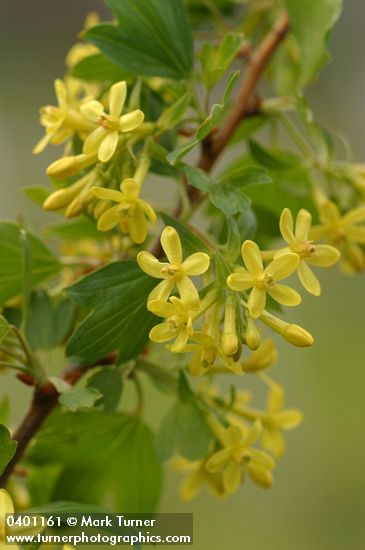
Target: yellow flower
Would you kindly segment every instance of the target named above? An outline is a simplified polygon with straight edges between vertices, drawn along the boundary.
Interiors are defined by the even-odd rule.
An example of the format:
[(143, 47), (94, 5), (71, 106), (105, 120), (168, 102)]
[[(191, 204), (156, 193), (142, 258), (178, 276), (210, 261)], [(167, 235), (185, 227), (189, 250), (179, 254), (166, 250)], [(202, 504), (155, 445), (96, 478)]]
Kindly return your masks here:
[(146, 202), (139, 198), (140, 191), (140, 187), (136, 180), (131, 178), (127, 178), (120, 184), (120, 191), (109, 189), (94, 187), (92, 191), (97, 198), (117, 202), (118, 204), (105, 211), (99, 219), (97, 227), (101, 231), (108, 231), (119, 224), (123, 233), (129, 234), (133, 242), (139, 244), (145, 241), (148, 234), (148, 224), (147, 219), (153, 224), (157, 222), (157, 217), (151, 206)]
[(277, 384), (272, 384), (268, 396), (266, 413), (260, 417), (263, 427), (263, 431), (261, 437), (261, 441), (264, 448), (272, 453), (277, 458), (283, 455), (285, 448), (285, 441), (282, 432), (291, 430), (297, 427), (302, 421), (302, 413), (296, 409), (283, 409), (284, 401), (284, 392), (281, 386)]
[(342, 216), (337, 205), (331, 201), (326, 201), (319, 208), (320, 225), (313, 227), (310, 236), (313, 238), (325, 238), (330, 242), (337, 246), (346, 242), (354, 244), (360, 244), (365, 245), (365, 205), (353, 209)]
[(365, 245), (365, 205), (353, 209), (342, 215), (337, 205), (331, 201), (323, 202), (319, 208), (320, 225), (313, 227), (310, 234), (311, 238), (325, 239), (334, 245), (340, 247), (342, 254), (342, 264), (345, 270), (350, 273), (361, 271), (365, 268), (365, 256), (362, 245)]
[(92, 170), (74, 183), (65, 188), (59, 189), (50, 194), (44, 202), (43, 204), (43, 208), (48, 211), (56, 211), (66, 207), (65, 216), (68, 217), (74, 217), (83, 211), (94, 199), (91, 189), (97, 179), (98, 175), (96, 171)]
[(193, 343), (186, 344), (181, 351), (184, 353), (188, 353), (193, 352), (194, 354), (190, 363), (189, 364), (190, 373), (194, 376), (200, 376), (206, 373), (214, 366), (216, 359), (219, 359), (223, 366), (236, 374), (241, 374), (243, 373), (241, 365), (231, 357), (227, 357), (219, 344), (219, 340), (214, 339), (211, 335), (196, 331), (192, 336)]
[(298, 305), (301, 301), (300, 295), (294, 290), (284, 285), (276, 283), (280, 280), (284, 279), (293, 273), (297, 267), (300, 260), (298, 254), (293, 253), (289, 253), (275, 259), (265, 268), (263, 266), (262, 256), (259, 247), (252, 241), (246, 240), (242, 246), (242, 257), (245, 263), (246, 269), (242, 268), (228, 277), (227, 283), (230, 288), (236, 291), (245, 291), (252, 288), (248, 301), (248, 309), (252, 318), (258, 318), (263, 313), (266, 302), (266, 293), (281, 304), (289, 306), (293, 306)]
[(246, 469), (253, 481), (263, 487), (270, 487), (272, 484), (272, 475), (271, 471), (274, 467), (274, 461), (267, 453), (251, 447), (257, 441), (262, 429), (261, 423), (257, 420), (248, 432), (244, 433), (243, 426), (232, 425), (225, 429), (221, 437), (221, 443), (223, 448), (214, 453), (208, 460), (206, 464), (207, 470), (211, 473), (223, 472), (223, 486), (226, 493), (231, 494), (237, 491), (244, 478), (244, 473)]
[(19, 548), (17, 545), (6, 544), (5, 539), (6, 530), (9, 534), (16, 535), (35, 535), (43, 530), (41, 518), (36, 522), (37, 526), (25, 527), (18, 527), (6, 528), (6, 514), (14, 514), (14, 505), (12, 500), (8, 492), (4, 489), (0, 489), (0, 549), (3, 550), (9, 549), (16, 550)]
[(175, 342), (170, 346), (170, 350), (175, 353), (180, 352), (184, 347), (194, 331), (191, 313), (180, 299), (176, 297), (171, 297), (169, 302), (158, 300), (149, 302), (149, 310), (156, 315), (167, 319), (166, 321), (152, 328), (149, 335), (150, 339), (154, 342), (160, 343), (168, 341), (175, 338)]
[(321, 287), (317, 278), (307, 264), (311, 264), (316, 266), (327, 267), (334, 265), (340, 259), (340, 254), (338, 250), (330, 245), (318, 244), (314, 244), (314, 240), (309, 240), (312, 218), (311, 214), (306, 209), (301, 209), (298, 214), (296, 220), (295, 231), (293, 217), (289, 209), (285, 208), (281, 214), (280, 223), (280, 230), (284, 240), (287, 242), (288, 246), (275, 254), (274, 259), (289, 252), (293, 252), (299, 255), (300, 259), (297, 270), (300, 281), (306, 290), (315, 296), (319, 296), (321, 292)]
[(178, 457), (172, 461), (172, 466), (177, 470), (190, 473), (189, 474), (180, 486), (180, 498), (184, 501), (190, 501), (198, 495), (204, 485), (208, 486), (214, 496), (221, 497), (225, 495), (221, 474), (217, 473), (210, 473), (206, 467), (207, 458), (201, 459), (203, 460), (190, 461), (182, 457)]
[(83, 104), (80, 109), (84, 116), (89, 120), (99, 125), (85, 140), (83, 150), (85, 154), (97, 153), (98, 159), (102, 162), (106, 162), (111, 159), (116, 150), (120, 134), (132, 132), (141, 125), (144, 119), (144, 113), (140, 110), (136, 110), (121, 116), (122, 111), (125, 103), (127, 92), (127, 85), (125, 80), (115, 84), (110, 88), (109, 97), (109, 113), (107, 114), (102, 103), (96, 100), (89, 101)]
[(161, 237), (161, 244), (169, 262), (161, 262), (150, 253), (146, 251), (140, 252), (137, 256), (137, 261), (141, 269), (150, 276), (164, 280), (149, 294), (148, 303), (154, 300), (167, 300), (176, 285), (181, 298), (185, 305), (191, 309), (199, 309), (199, 297), (198, 292), (193, 283), (188, 276), (197, 276), (203, 274), (208, 270), (210, 263), (210, 257), (204, 253), (194, 253), (183, 261), (181, 242), (178, 233), (173, 227), (167, 226), (163, 231)]
[(44, 150), (48, 143), (58, 145), (71, 138), (75, 133), (86, 132), (90, 131), (94, 126), (82, 115), (78, 109), (78, 102), (72, 101), (72, 97), (66, 81), (66, 83), (59, 79), (56, 79), (54, 85), (58, 106), (50, 106), (42, 107), (40, 111), (40, 119), (41, 125), (45, 127), (46, 131), (45, 135), (35, 146), (33, 153), (38, 154)]

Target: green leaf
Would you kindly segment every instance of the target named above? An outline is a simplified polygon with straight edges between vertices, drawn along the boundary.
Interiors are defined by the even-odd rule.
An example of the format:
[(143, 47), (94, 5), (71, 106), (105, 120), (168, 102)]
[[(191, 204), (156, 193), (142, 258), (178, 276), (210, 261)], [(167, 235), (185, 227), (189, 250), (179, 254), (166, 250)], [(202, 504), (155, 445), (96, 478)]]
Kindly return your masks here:
[(84, 408), (92, 408), (97, 401), (102, 397), (101, 393), (95, 388), (75, 388), (73, 387), (62, 393), (59, 398), (59, 402), (71, 411), (74, 412)]
[(5, 338), (8, 333), (10, 328), (9, 325), (8, 321), (1, 315), (0, 316), (0, 343)]
[(106, 503), (114, 509), (121, 510), (126, 513), (152, 512), (156, 506), (159, 497), (161, 481), (161, 468), (156, 456), (153, 435), (138, 417), (116, 413), (106, 414), (96, 410), (87, 412), (65, 413), (55, 412), (43, 427), (28, 454), (28, 459), (34, 464), (60, 463), (64, 466), (54, 490), (52, 500), (68, 499), (89, 505)]
[(201, 236), (199, 234), (196, 229), (188, 225), (165, 213), (161, 213), (161, 216), (165, 224), (165, 225), (169, 225), (175, 228), (179, 235), (181, 240), (182, 246), (186, 254), (190, 255), (196, 252), (204, 252), (210, 255), (215, 251), (210, 247), (210, 243), (209, 243)]
[[(24, 277), (23, 273), (24, 267), (24, 249), (20, 237), (20, 227), (13, 223), (7, 222), (0, 222), (0, 256), (1, 260), (0, 269), (0, 304), (21, 293), (23, 289), (23, 285)], [(58, 273), (61, 267), (59, 263), (40, 240), (31, 233), (27, 231), (27, 239), (29, 248), (31, 264), (30, 272), (32, 285), (34, 286)]]
[(0, 402), (0, 424), (4, 424), (8, 423), (9, 419), (10, 407), (10, 402), (8, 397), (4, 397)]
[(238, 223), (234, 217), (226, 217), (227, 223), (227, 241), (225, 247), (225, 257), (228, 262), (235, 262), (240, 254), (242, 242), (240, 231)]
[(228, 183), (217, 184), (212, 187), (210, 194), (210, 201), (228, 217), (238, 213), (244, 212), (251, 206), (251, 201), (242, 190), (233, 186)]
[(251, 153), (255, 160), (266, 168), (276, 170), (285, 170), (294, 168), (303, 165), (303, 160), (299, 157), (289, 152), (280, 150), (278, 151), (268, 150), (255, 141), (250, 141), (249, 144)]
[(73, 68), (71, 75), (75, 78), (87, 81), (99, 81), (106, 82), (104, 81), (115, 82), (126, 79), (128, 77), (128, 73), (113, 63), (106, 57), (102, 54), (96, 54), (85, 58), (78, 62)]
[(193, 47), (191, 31), (182, 0), (118, 0), (106, 0), (107, 4), (119, 21), (116, 25), (104, 24), (92, 28), (84, 34), (84, 38), (97, 46), (107, 58), (117, 65), (132, 73), (145, 76), (158, 76), (176, 79), (184, 79), (190, 75), (193, 64)]
[(289, 15), (291, 29), (298, 43), (300, 50), (300, 59), (298, 60), (299, 72), (298, 86), (302, 87), (309, 83), (323, 66), (327, 63), (329, 56), (327, 48), (329, 33), (340, 15), (342, 8), (342, 0), (285, 0), (285, 4)]
[(205, 43), (202, 48), (200, 56), (200, 60), (202, 65), (202, 74), (204, 83), (207, 89), (209, 90), (214, 87), (216, 83), (220, 80), (235, 58), (243, 42), (243, 35), (240, 33), (230, 33), (225, 36), (220, 44), (216, 47), (210, 42)]
[(67, 240), (77, 240), (85, 238), (96, 240), (101, 240), (106, 237), (101, 232), (97, 230), (95, 222), (86, 216), (81, 216), (76, 219), (58, 222), (46, 226), (45, 229), (47, 235), (61, 238)]
[(160, 460), (168, 460), (175, 452), (191, 460), (199, 459), (207, 453), (212, 437), (203, 415), (201, 411), (195, 402), (191, 401), (178, 401), (168, 412), (164, 418), (160, 427), (156, 440), (156, 447)]
[(217, 183), (203, 171), (195, 167), (184, 164), (183, 169), (188, 179), (189, 183), (200, 190), (208, 192), (211, 203), (223, 212), (228, 217), (238, 213), (239, 212), (243, 212), (249, 207), (251, 203), (244, 193), (239, 187), (231, 185), (230, 182)]
[(123, 381), (120, 373), (113, 369), (103, 367), (103, 368), (94, 374), (89, 379), (87, 383), (88, 388), (96, 388), (102, 397), (98, 402), (98, 406), (102, 406), (105, 412), (110, 413), (114, 412), (117, 408), (120, 400), (123, 389)]
[(178, 124), (181, 120), (183, 116), (188, 108), (191, 102), (192, 96), (190, 92), (187, 92), (179, 98), (176, 102), (165, 110), (162, 115), (157, 122), (158, 127), (165, 131), (172, 128)]
[(24, 195), (37, 205), (42, 206), (45, 201), (49, 195), (51, 193), (45, 187), (41, 186), (28, 186), (21, 189)]
[(0, 475), (2, 474), (14, 455), (17, 447), (17, 442), (12, 439), (9, 431), (4, 425), (0, 425)]
[(173, 166), (175, 165), (186, 155), (198, 145), (199, 145), (200, 141), (199, 139), (194, 139), (194, 140), (186, 144), (184, 144), (180, 146), (172, 151), (167, 155), (167, 161)]
[(262, 185), (272, 183), (272, 178), (265, 167), (250, 165), (247, 162), (245, 158), (239, 158), (226, 168), (219, 178), (221, 182), (228, 182), (237, 187), (244, 187)]
[(85, 277), (68, 289), (69, 295), (78, 303), (93, 312), (81, 323), (72, 336), (67, 349), (67, 354), (78, 358), (83, 362), (94, 362), (113, 351), (119, 351), (120, 361), (125, 362), (135, 357), (141, 352), (148, 341), (149, 331), (156, 322), (156, 317), (147, 310), (146, 305), (147, 297), (158, 281), (142, 272), (134, 259), (122, 262), (114, 262), (96, 271)]
[(26, 322), (26, 332), (27, 338), (32, 347), (36, 349), (51, 349), (62, 343), (70, 332), (75, 315), (76, 306), (69, 298), (64, 298), (58, 301), (52, 300), (45, 291), (40, 290), (33, 293), (31, 297), (28, 315)]

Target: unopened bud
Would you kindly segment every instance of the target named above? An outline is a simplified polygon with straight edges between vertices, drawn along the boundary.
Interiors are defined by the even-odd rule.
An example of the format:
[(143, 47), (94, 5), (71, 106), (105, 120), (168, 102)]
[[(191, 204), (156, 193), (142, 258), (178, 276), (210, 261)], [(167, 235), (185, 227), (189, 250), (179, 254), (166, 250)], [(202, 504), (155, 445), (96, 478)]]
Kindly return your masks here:
[(301, 347), (309, 347), (314, 343), (314, 339), (312, 335), (307, 331), (303, 328), (295, 324), (290, 324), (285, 322), (281, 320), (266, 311), (259, 317), (264, 323), (275, 331), (280, 334), (290, 343), (296, 346)]
[(97, 158), (97, 154), (93, 153), (91, 154), (82, 154), (75, 156), (64, 157), (53, 162), (47, 169), (47, 175), (54, 178), (61, 179), (73, 176), (82, 170), (86, 168), (95, 162)]
[(251, 317), (247, 317), (247, 325), (245, 335), (245, 341), (247, 345), (251, 350), (255, 350), (259, 348), (261, 341), (261, 337), (259, 332), (254, 321)]

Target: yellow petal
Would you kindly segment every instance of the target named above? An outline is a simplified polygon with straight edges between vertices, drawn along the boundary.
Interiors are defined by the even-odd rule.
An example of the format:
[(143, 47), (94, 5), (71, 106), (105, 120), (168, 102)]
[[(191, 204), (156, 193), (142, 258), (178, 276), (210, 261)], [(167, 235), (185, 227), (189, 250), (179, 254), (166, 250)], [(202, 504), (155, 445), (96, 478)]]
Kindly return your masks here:
[(187, 277), (183, 277), (181, 280), (176, 282), (176, 285), (182, 300), (186, 306), (192, 309), (197, 310), (199, 309), (200, 301), (198, 292), (193, 282)]
[(182, 351), (186, 344), (188, 340), (189, 336), (188, 331), (186, 327), (184, 327), (179, 330), (177, 337), (174, 342), (170, 347), (171, 352), (176, 353), (178, 353)]
[(68, 104), (67, 95), (67, 91), (66, 87), (64, 83), (61, 79), (56, 79), (54, 83), (55, 93), (57, 98), (58, 104), (61, 109), (66, 109)]
[(227, 449), (223, 449), (219, 451), (218, 451), (211, 456), (206, 463), (206, 468), (209, 472), (214, 473), (215, 473), (221, 470), (227, 463), (229, 461), (230, 455), (229, 451)]
[(120, 192), (113, 189), (109, 189), (98, 187), (93, 187), (92, 190), (93, 195), (98, 198), (104, 200), (109, 200), (117, 202), (120, 202), (123, 197), (121, 193)]
[(136, 206), (133, 217), (130, 221), (130, 236), (133, 242), (137, 244), (141, 244), (146, 240), (148, 233), (148, 224), (143, 210), (137, 206)]
[(204, 483), (204, 479), (202, 475), (198, 472), (194, 472), (183, 481), (180, 487), (179, 493), (182, 500), (186, 502), (191, 500), (196, 497)]
[(355, 243), (364, 244), (365, 244), (365, 227), (357, 226), (351, 226), (346, 228), (346, 237), (351, 241)]
[(148, 298), (148, 305), (150, 301), (159, 300), (167, 300), (169, 297), (174, 287), (174, 283), (167, 280), (164, 280), (155, 287), (151, 292)]
[(80, 108), (81, 113), (89, 120), (92, 122), (97, 123), (100, 119), (104, 112), (104, 106), (99, 101), (95, 100), (91, 100), (81, 105)]
[(275, 462), (271, 456), (267, 453), (261, 450), (252, 448), (250, 451), (251, 458), (252, 462), (255, 466), (261, 467), (267, 469), (273, 469), (275, 466)]
[(144, 119), (144, 113), (138, 109), (127, 114), (122, 116), (119, 121), (119, 131), (123, 133), (131, 132), (137, 128), (141, 125)]
[(311, 226), (312, 218), (311, 213), (304, 209), (301, 209), (297, 215), (295, 232), (295, 236), (298, 242), (303, 242), (308, 240), (309, 233)]
[(268, 395), (267, 405), (267, 409), (270, 414), (271, 415), (281, 410), (284, 404), (284, 392), (282, 388), (279, 384), (273, 384), (270, 388)]
[(186, 275), (195, 276), (201, 275), (207, 271), (209, 267), (210, 263), (210, 259), (209, 255), (204, 253), (199, 252), (191, 255), (183, 262), (183, 268)]
[(275, 458), (280, 458), (284, 454), (286, 446), (285, 444), (285, 440), (282, 434), (279, 430), (266, 428), (264, 431), (261, 440), (263, 448), (272, 453)]
[(173, 304), (173, 303), (161, 300), (156, 300), (154, 301), (149, 301), (148, 305), (148, 309), (153, 313), (158, 316), (168, 318), (173, 316), (176, 312), (175, 308)]
[(158, 278), (163, 278), (161, 271), (163, 268), (168, 266), (169, 264), (161, 262), (156, 258), (151, 253), (146, 251), (143, 251), (138, 253), (137, 257), (137, 261), (139, 266), (144, 272), (153, 277)]
[(273, 479), (271, 471), (254, 465), (255, 464), (249, 464), (248, 469), (250, 476), (255, 483), (264, 488), (271, 488), (273, 481)]
[(33, 149), (33, 154), (38, 154), (42, 152), (48, 144), (50, 141), (52, 137), (52, 134), (46, 133), (37, 143)]
[(242, 481), (242, 467), (234, 461), (230, 461), (224, 471), (223, 476), (223, 483), (225, 490), (227, 494), (231, 494), (235, 493), (238, 489)]
[(126, 196), (129, 200), (134, 200), (138, 198), (139, 196), (140, 189), (138, 183), (132, 178), (126, 178), (121, 184), (120, 189), (121, 187), (121, 190)]
[(224, 436), (224, 442), (226, 447), (231, 448), (238, 447), (242, 441), (242, 431), (239, 427), (235, 425), (230, 425), (226, 430)]
[(293, 273), (296, 269), (299, 263), (300, 259), (299, 255), (294, 253), (289, 253), (278, 257), (271, 262), (267, 267), (265, 271), (269, 274), (273, 276), (278, 280), (284, 279)]
[(251, 447), (254, 443), (255, 444), (262, 431), (262, 424), (260, 420), (256, 420), (253, 425), (245, 439), (244, 443), (247, 448)]
[(333, 222), (337, 222), (341, 217), (340, 211), (337, 205), (333, 201), (328, 201), (321, 205), (319, 209), (320, 219), (321, 222), (327, 225), (331, 225)]
[(305, 262), (306, 261), (301, 260), (298, 267), (298, 275), (301, 282), (303, 286), (307, 291), (315, 296), (319, 296), (321, 293), (321, 287), (318, 279), (310, 268)]
[(6, 514), (13, 514), (14, 512), (14, 508), (12, 500), (8, 492), (4, 489), (0, 489), (0, 517), (5, 515)]
[(287, 409), (275, 415), (275, 420), (280, 426), (282, 430), (288, 431), (295, 428), (300, 425), (303, 419), (303, 415), (300, 410), (292, 409)]
[(295, 306), (301, 303), (301, 296), (293, 289), (285, 285), (280, 284), (276, 284), (273, 288), (267, 290), (268, 294), (275, 300), (281, 304), (287, 306)]
[(108, 130), (104, 128), (100, 127), (96, 129), (90, 134), (89, 134), (84, 143), (83, 152), (86, 154), (97, 152), (102, 142), (108, 134)]
[(365, 206), (361, 206), (359, 207), (351, 210), (347, 213), (345, 215), (343, 218), (344, 222), (347, 224), (348, 222), (352, 223), (357, 222), (365, 222)]
[(119, 135), (117, 131), (112, 131), (107, 133), (100, 146), (98, 150), (98, 157), (101, 162), (106, 162), (110, 160), (114, 154), (118, 143)]
[(109, 97), (109, 108), (110, 114), (113, 119), (119, 118), (124, 106), (127, 94), (127, 85), (125, 81), (122, 81), (115, 84), (110, 88)]
[(253, 286), (253, 278), (251, 274), (246, 271), (240, 271), (240, 272), (229, 275), (227, 279), (227, 284), (232, 290), (239, 291), (243, 291), (247, 290)]
[(97, 227), (99, 231), (108, 231), (115, 227), (119, 223), (120, 219), (118, 211), (119, 205), (117, 205), (111, 208), (110, 208), (104, 212), (101, 216), (98, 221)]
[(306, 258), (306, 262), (315, 265), (323, 267), (328, 267), (333, 265), (339, 260), (340, 256), (340, 252), (334, 247), (329, 245), (324, 245), (320, 244), (315, 246), (315, 251)]
[(254, 287), (251, 292), (247, 303), (250, 315), (254, 319), (258, 318), (262, 314), (266, 304), (266, 292), (262, 289)]
[(161, 244), (164, 251), (168, 259), (171, 264), (178, 264), (178, 265), (182, 263), (182, 250), (181, 245), (180, 238), (177, 232), (174, 228), (170, 226), (166, 226), (161, 235)]
[(295, 240), (294, 233), (294, 226), (293, 217), (290, 210), (286, 207), (282, 212), (279, 223), (280, 227), (280, 231), (282, 235), (284, 240), (289, 244)]
[(137, 199), (137, 203), (139, 207), (143, 210), (145, 214), (154, 225), (157, 221), (157, 216), (155, 212), (151, 206), (146, 202), (140, 199)]
[(176, 333), (176, 329), (173, 329), (171, 324), (167, 322), (159, 324), (152, 328), (149, 334), (150, 340), (157, 343), (162, 343), (170, 340), (175, 337)]
[(254, 241), (247, 240), (243, 243), (241, 251), (243, 259), (246, 267), (249, 272), (253, 275), (258, 275), (262, 273), (263, 269), (262, 255), (258, 246)]

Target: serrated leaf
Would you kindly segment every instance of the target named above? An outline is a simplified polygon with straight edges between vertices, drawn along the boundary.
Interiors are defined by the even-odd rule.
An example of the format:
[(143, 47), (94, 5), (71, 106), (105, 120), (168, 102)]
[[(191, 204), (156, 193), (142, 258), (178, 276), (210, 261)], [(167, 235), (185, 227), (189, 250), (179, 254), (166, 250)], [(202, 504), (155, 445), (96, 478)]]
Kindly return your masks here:
[(17, 442), (12, 439), (9, 431), (4, 425), (0, 425), (0, 475), (2, 474), (9, 463), (13, 457), (16, 451), (17, 446)]
[(119, 358), (122, 363), (135, 357), (141, 352), (148, 341), (149, 330), (156, 324), (156, 317), (147, 310), (146, 305), (148, 295), (158, 281), (142, 272), (134, 259), (122, 262), (114, 262), (88, 275), (67, 290), (68, 294), (78, 303), (92, 312), (81, 324), (74, 333), (67, 348), (67, 355), (76, 357), (82, 362), (94, 362), (113, 351), (119, 351)]
[(127, 0), (107, 0), (107, 4), (118, 20), (117, 24), (103, 24), (92, 28), (84, 34), (84, 38), (97, 46), (107, 58), (117, 65), (132, 73), (147, 76), (159, 76), (168, 78), (179, 79), (187, 78), (192, 70), (193, 56), (192, 35), (183, 4), (181, 0)]
[(72, 387), (72, 388), (62, 393), (59, 397), (59, 402), (71, 411), (74, 412), (84, 408), (92, 408), (97, 401), (103, 396), (97, 389), (93, 388), (76, 388)]
[(153, 436), (148, 427), (143, 424), (140, 418), (117, 413), (109, 414), (94, 410), (85, 412), (67, 413), (55, 412), (49, 419), (41, 430), (35, 442), (27, 455), (32, 464), (46, 464), (59, 463), (63, 465), (63, 469), (52, 494), (52, 500), (62, 500), (66, 498), (76, 502), (86, 503), (86, 508), (90, 505), (107, 502), (114, 509), (127, 513), (152, 512), (156, 506), (159, 498), (161, 482), (161, 468), (156, 456)]
[[(23, 289), (24, 275), (24, 248), (20, 239), (21, 231), (20, 227), (14, 223), (6, 222), (0, 222), (0, 303), (2, 303), (21, 293)], [(30, 260), (30, 277), (32, 286), (34, 286), (58, 273), (61, 267), (59, 263), (42, 242), (35, 236), (31, 232), (27, 231), (27, 238)]]
[(204, 84), (209, 91), (219, 81), (235, 58), (242, 44), (243, 39), (243, 35), (239, 33), (229, 33), (224, 37), (219, 45), (215, 47), (211, 42), (208, 42), (203, 45), (200, 56), (200, 60), (202, 65), (202, 73)]
[(194, 401), (178, 401), (168, 412), (165, 416), (160, 427), (156, 440), (156, 449), (161, 460), (168, 460), (175, 452), (191, 460), (199, 459), (207, 453), (212, 436), (205, 421), (202, 413), (197, 405)]
[(117, 409), (123, 389), (123, 381), (120, 373), (112, 369), (103, 367), (101, 370), (92, 375), (87, 382), (87, 386), (90, 388), (95, 388), (101, 394), (101, 398), (98, 402), (98, 406), (102, 406), (106, 413), (112, 413)]
[(235, 214), (246, 211), (251, 205), (251, 201), (241, 189), (227, 183), (223, 184), (217, 184), (212, 187), (210, 193), (210, 200), (214, 206), (219, 209), (228, 217), (232, 216)]
[(128, 77), (128, 73), (113, 63), (106, 57), (102, 54), (97, 54), (87, 57), (78, 62), (73, 68), (71, 74), (75, 78), (87, 81), (100, 81), (104, 82), (106, 81), (115, 82), (124, 80)]
[(340, 15), (342, 8), (342, 0), (285, 0), (285, 4), (289, 15), (291, 29), (298, 43), (300, 50), (300, 58), (298, 61), (298, 69), (299, 75), (297, 85), (302, 87), (309, 83), (317, 73), (327, 62), (329, 58), (327, 47), (329, 33)]
[(190, 255), (196, 252), (204, 252), (211, 255), (214, 251), (209, 245), (206, 240), (200, 237), (197, 231), (192, 227), (188, 225), (165, 213), (161, 213), (161, 217), (166, 225), (169, 225), (175, 228), (179, 235), (184, 250), (186, 254)]
[(69, 333), (75, 316), (76, 307), (73, 301), (68, 298), (64, 298), (58, 301), (52, 300), (48, 294), (42, 290), (32, 293), (29, 308), (28, 317), (26, 321), (26, 334), (29, 342), (34, 349), (50, 349), (61, 344)]

